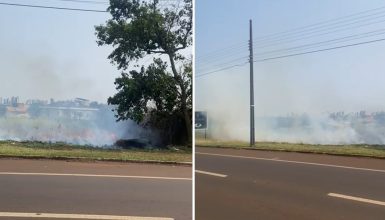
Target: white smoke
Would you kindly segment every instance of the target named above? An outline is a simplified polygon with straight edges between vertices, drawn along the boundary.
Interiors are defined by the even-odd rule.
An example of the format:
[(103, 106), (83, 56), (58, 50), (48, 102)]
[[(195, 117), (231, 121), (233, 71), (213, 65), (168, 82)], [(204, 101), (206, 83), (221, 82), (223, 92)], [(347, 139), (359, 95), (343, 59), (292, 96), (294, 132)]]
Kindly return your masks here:
[[(257, 141), (287, 142), (296, 143), (325, 144), (385, 144), (385, 120), (368, 120), (385, 110), (383, 103), (377, 98), (381, 93), (374, 89), (380, 86), (372, 83), (370, 90), (369, 85), (358, 88), (351, 86), (351, 95), (346, 91), (341, 92), (338, 86), (346, 81), (340, 83), (333, 81), (336, 85), (329, 83), (309, 83), (310, 78), (303, 81), (288, 78), (289, 69), (281, 70), (274, 66), (275, 70), (271, 70), (256, 75), (255, 86), (255, 135)], [(209, 120), (207, 137), (220, 140), (232, 140), (249, 141), (250, 113), (249, 104), (249, 79), (247, 67), (211, 75), (195, 79), (196, 91), (195, 102), (197, 111), (207, 111)], [(346, 119), (342, 120), (330, 118), (332, 112), (345, 111)], [(368, 111), (365, 116), (356, 116), (362, 110)], [(204, 131), (197, 131), (197, 137), (202, 136)], [(285, 119), (291, 122), (288, 124), (284, 124)], [(355, 94), (366, 94), (360, 96)]]
[[(383, 120), (373, 120), (367, 121), (367, 118), (372, 118), (375, 114), (367, 115), (363, 117), (356, 116), (356, 114), (350, 113), (350, 118), (343, 120), (333, 119), (329, 114), (315, 115), (307, 115), (307, 114), (267, 117), (257, 117), (255, 121), (255, 135), (257, 141), (268, 142), (308, 143), (309, 144), (331, 144), (335, 145), (344, 144), (366, 144), (385, 145), (385, 125)], [(241, 127), (240, 122), (225, 120), (219, 115), (212, 112), (208, 111), (209, 119), (209, 127), (208, 132), (209, 138), (224, 140), (232, 140), (249, 141), (249, 125), (246, 121)], [(381, 116), (385, 113), (376, 113)]]
[(57, 142), (62, 142), (79, 145), (89, 145), (97, 147), (111, 147), (117, 140), (124, 139), (146, 139), (151, 142), (152, 137), (150, 132), (144, 129), (131, 120), (116, 122), (116, 120), (113, 116), (113, 112), (109, 111), (98, 117), (91, 119), (73, 119), (42, 116), (32, 118), (30, 117), (22, 116), (0, 117), (0, 140), (29, 141), (37, 141), (54, 143)]

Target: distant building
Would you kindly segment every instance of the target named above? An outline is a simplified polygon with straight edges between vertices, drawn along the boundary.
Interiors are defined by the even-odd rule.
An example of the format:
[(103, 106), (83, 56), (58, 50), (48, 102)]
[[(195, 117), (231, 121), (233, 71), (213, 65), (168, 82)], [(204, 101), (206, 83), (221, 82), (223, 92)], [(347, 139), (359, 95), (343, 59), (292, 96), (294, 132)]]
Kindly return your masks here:
[(31, 99), (29, 100), (27, 100), (26, 103), (28, 105), (47, 105), (48, 103), (48, 101), (46, 100), (33, 99), (33, 100)]
[(86, 99), (80, 98), (75, 98), (74, 102), (75, 102), (80, 106), (88, 106), (90, 105), (90, 101)]
[(7, 106), (6, 107), (6, 111), (5, 116), (8, 117), (29, 117), (28, 113), (28, 109), (27, 105), (20, 103), (18, 104), (14, 104)]
[(73, 107), (57, 107), (45, 106), (41, 106), (40, 108), (42, 112), (41, 113), (42, 116), (45, 116), (51, 118), (62, 118), (76, 120), (92, 120), (96, 118), (96, 114), (100, 110), (95, 108)]
[(45, 100), (33, 99), (28, 100), (24, 103), (19, 103), (19, 97), (12, 97), (10, 98), (0, 98), (0, 117), (27, 117), (31, 118), (44, 117), (58, 119), (83, 120), (92, 120), (96, 119), (98, 113), (103, 105), (95, 105), (95, 101), (91, 108), (91, 101), (86, 99), (80, 98), (76, 98), (73, 100), (55, 101), (51, 98), (49, 102)]

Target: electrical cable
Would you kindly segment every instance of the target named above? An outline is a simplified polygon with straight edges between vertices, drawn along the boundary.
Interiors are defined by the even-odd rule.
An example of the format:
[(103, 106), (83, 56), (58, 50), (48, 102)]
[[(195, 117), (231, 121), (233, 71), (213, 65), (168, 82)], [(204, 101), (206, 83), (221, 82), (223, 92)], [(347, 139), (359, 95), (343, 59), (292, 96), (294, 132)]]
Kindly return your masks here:
[[(260, 59), (259, 59), (252, 61), (255, 63), (262, 62), (279, 59), (297, 56), (308, 54), (316, 53), (333, 50), (339, 49), (356, 46), (373, 43), (384, 41), (385, 41), (385, 38), (380, 38), (382, 39), (378, 39), (369, 41), (361, 42), (350, 44), (339, 46), (327, 48), (316, 50), (309, 51), (298, 53), (291, 54), (279, 56), (271, 57)], [(215, 73), (232, 68), (246, 65), (246, 64), (250, 62), (244, 62), (246, 63), (234, 65), (226, 67), (212, 71), (203, 73), (195, 76), (197, 78), (209, 75)]]
[(0, 2), (0, 5), (14, 6), (18, 7), (22, 7), (39, 8), (49, 9), (62, 10), (78, 11), (89, 12), (105, 13), (108, 11), (104, 10), (86, 9), (76, 8), (58, 7), (54, 6), (48, 6), (36, 5), (24, 4), (8, 3), (4, 2)]

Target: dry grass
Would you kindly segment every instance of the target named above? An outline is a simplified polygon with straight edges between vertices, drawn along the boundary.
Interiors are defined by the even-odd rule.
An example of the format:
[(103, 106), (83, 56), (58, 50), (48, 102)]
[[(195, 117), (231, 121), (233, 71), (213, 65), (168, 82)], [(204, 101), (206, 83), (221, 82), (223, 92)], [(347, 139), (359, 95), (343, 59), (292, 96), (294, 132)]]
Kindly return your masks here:
[(255, 147), (251, 148), (248, 142), (236, 141), (222, 141), (214, 140), (196, 139), (196, 146), (203, 147), (211, 147), (234, 148), (265, 150), (277, 151), (300, 152), (308, 153), (329, 154), (337, 155), (360, 156), (381, 158), (385, 158), (385, 146), (379, 145), (316, 145), (312, 144), (292, 143), (265, 142), (257, 142)]
[(70, 145), (62, 143), (55, 143), (53, 144), (37, 142), (24, 142), (2, 141), (0, 144), (0, 156), (5, 157), (41, 158), (56, 159), (68, 159), (91, 160), (100, 160), (123, 161), (136, 161), (141, 162), (146, 161), (157, 162), (180, 163), (191, 163), (192, 159), (192, 155), (191, 148), (185, 147), (172, 147), (165, 149), (153, 149), (149, 150), (137, 149), (128, 150), (118, 149), (105, 149), (74, 145)]

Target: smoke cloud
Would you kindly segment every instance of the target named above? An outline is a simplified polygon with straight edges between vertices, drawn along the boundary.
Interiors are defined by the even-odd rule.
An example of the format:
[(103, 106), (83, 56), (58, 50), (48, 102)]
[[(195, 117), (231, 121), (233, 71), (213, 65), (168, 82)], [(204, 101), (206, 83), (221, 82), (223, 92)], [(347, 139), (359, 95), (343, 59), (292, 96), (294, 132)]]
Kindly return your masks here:
[[(256, 141), (263, 141), (320, 144), (370, 144), (385, 145), (385, 107), (380, 97), (384, 90), (380, 83), (368, 79), (378, 76), (373, 72), (365, 72), (365, 77), (360, 76), (344, 66), (332, 66), (335, 70), (325, 70), (323, 77), (314, 76), (309, 68), (298, 71), (298, 67), (293, 67), (293, 63), (288, 62), (280, 65), (258, 65), (255, 76), (255, 131)], [(208, 138), (223, 140), (232, 140), (249, 141), (249, 105), (249, 75), (248, 67), (210, 75), (196, 79), (196, 111), (208, 111), (208, 127), (207, 134)], [(201, 136), (204, 131), (197, 131), (197, 137)], [(363, 71), (361, 67), (356, 69)], [(338, 72), (339, 76), (334, 76)]]
[(56, 101), (52, 100), (48, 105), (46, 101), (38, 100), (28, 100), (26, 104), (18, 102), (17, 96), (10, 99), (2, 99), (0, 105), (0, 140), (31, 141), (54, 142), (63, 142), (71, 144), (84, 145), (89, 145), (97, 147), (110, 147), (120, 140), (135, 139), (141, 141), (145, 144), (155, 143), (155, 135), (151, 132), (141, 127), (131, 120), (117, 122), (111, 107), (104, 104), (99, 104), (95, 102), (86, 105), (82, 105), (79, 100), (86, 102), (89, 100), (79, 99), (67, 101)]
[[(367, 144), (384, 145), (385, 141), (384, 112), (380, 112), (367, 115), (360, 115), (356, 113), (347, 114), (345, 119), (336, 119), (329, 115), (310, 116), (306, 114), (298, 115), (293, 115), (270, 117), (258, 117), (255, 121), (256, 137), (257, 141), (270, 142), (306, 143), (313, 144), (331, 144), (335, 145), (344, 144)], [(248, 125), (242, 126), (225, 122), (217, 115), (209, 118), (209, 136), (214, 139), (231, 140), (238, 140), (247, 141), (249, 137), (249, 129)]]

